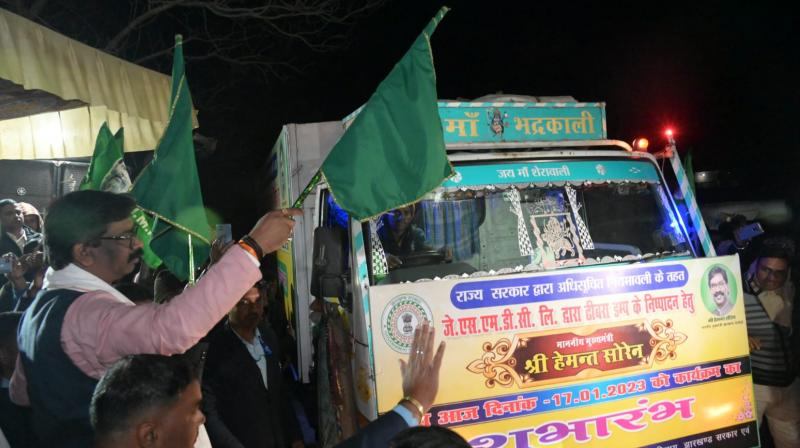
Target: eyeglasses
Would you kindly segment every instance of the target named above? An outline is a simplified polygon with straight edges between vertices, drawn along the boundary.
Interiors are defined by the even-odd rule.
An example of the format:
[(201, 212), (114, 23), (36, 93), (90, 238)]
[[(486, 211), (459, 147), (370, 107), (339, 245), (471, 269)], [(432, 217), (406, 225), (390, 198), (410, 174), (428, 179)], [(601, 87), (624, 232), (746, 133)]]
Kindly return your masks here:
[(717, 282), (713, 282), (709, 283), (710, 288), (722, 288), (727, 286), (727, 282), (725, 281), (721, 281)]
[(138, 237), (135, 230), (116, 235), (102, 236), (98, 237), (98, 239), (103, 240), (123, 241), (128, 241), (128, 245), (130, 249), (134, 248), (135, 241), (138, 241)]
[(772, 276), (777, 280), (781, 280), (785, 279), (788, 274), (788, 270), (775, 270), (763, 265), (758, 267), (759, 271), (766, 276)]

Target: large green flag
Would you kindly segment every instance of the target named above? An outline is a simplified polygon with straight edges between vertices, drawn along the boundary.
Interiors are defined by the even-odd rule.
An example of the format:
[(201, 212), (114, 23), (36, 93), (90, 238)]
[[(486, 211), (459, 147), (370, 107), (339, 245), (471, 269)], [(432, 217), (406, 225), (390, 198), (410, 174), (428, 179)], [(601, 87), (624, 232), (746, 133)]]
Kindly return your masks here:
[(172, 85), (168, 124), (155, 150), (153, 159), (136, 180), (131, 191), (143, 210), (156, 219), (150, 248), (161, 258), (168, 269), (179, 279), (193, 281), (195, 268), (207, 259), (210, 249), (211, 232), (206, 218), (197, 171), (192, 134), (192, 102), (184, 71), (184, 63), (181, 37), (176, 35), (172, 76)]
[(323, 163), (321, 171), (337, 203), (355, 219), (364, 220), (394, 208), (417, 201), (454, 173), (446, 155), (444, 139), (437, 104), (436, 80), (429, 38), (449, 8), (443, 7), (425, 28), (408, 51), (382, 82)]
[[(123, 128), (119, 129), (116, 134), (112, 134), (107, 123), (103, 123), (97, 136), (95, 150), (88, 170), (80, 186), (80, 190), (92, 189), (117, 193), (127, 193), (131, 187), (131, 181), (124, 160), (124, 133)], [(131, 218), (137, 225), (137, 235), (144, 245), (142, 260), (152, 268), (158, 267), (162, 262), (154, 252), (150, 249), (149, 244), (152, 234), (153, 218), (149, 217), (138, 208), (133, 211)]]

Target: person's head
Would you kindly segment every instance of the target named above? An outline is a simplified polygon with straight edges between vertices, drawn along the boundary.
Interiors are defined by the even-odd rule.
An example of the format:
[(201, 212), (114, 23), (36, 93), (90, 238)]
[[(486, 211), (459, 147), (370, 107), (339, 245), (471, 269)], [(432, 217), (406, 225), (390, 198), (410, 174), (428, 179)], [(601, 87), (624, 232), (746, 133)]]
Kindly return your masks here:
[(137, 355), (124, 358), (115, 363), (102, 377), (96, 387), (90, 404), (90, 419), (95, 432), (96, 447), (146, 447), (189, 448), (193, 446), (197, 438), (199, 427), (206, 420), (200, 408), (202, 396), (197, 375), (181, 356)]
[(781, 238), (773, 238), (764, 242), (763, 246), (756, 261), (756, 265), (754, 279), (757, 285), (761, 290), (768, 291), (774, 291), (783, 287), (788, 279), (789, 273), (789, 264), (794, 255), (794, 245), (792, 241)]
[(263, 290), (258, 283), (248, 290), (237, 304), (232, 308), (228, 314), (228, 319), (230, 324), (235, 327), (239, 327), (253, 329), (260, 323), (263, 316), (265, 303)]
[(721, 308), (728, 302), (730, 294), (730, 290), (727, 273), (722, 267), (715, 267), (708, 273), (708, 281), (709, 289), (712, 295), (713, 300), (716, 305)]
[(394, 210), (389, 213), (388, 217), (391, 228), (398, 232), (404, 231), (410, 226), (414, 219), (416, 214), (416, 204), (412, 204), (407, 206), (401, 207)]
[(17, 232), (22, 226), (24, 222), (23, 213), (17, 202), (12, 199), (2, 199), (0, 202), (0, 227), (3, 231), (10, 232)]
[(18, 205), (23, 212), (23, 216), (24, 224), (32, 229), (37, 232), (41, 232), (43, 227), (43, 221), (41, 215), (37, 209), (31, 204), (24, 202), (19, 202)]
[(389, 448), (470, 448), (470, 444), (458, 434), (447, 428), (439, 426), (418, 426), (406, 429), (395, 435), (389, 442)]
[(49, 262), (54, 269), (59, 270), (73, 263), (109, 283), (113, 283), (133, 271), (142, 254), (142, 244), (136, 237), (135, 227), (130, 215), (137, 204), (131, 196), (91, 190), (70, 193), (52, 203), (44, 228), (45, 244), (49, 252)]
[(17, 312), (9, 311), (0, 313), (0, 376), (9, 380), (13, 372), (18, 352), (18, 347), (16, 339), (17, 329), (23, 313)]

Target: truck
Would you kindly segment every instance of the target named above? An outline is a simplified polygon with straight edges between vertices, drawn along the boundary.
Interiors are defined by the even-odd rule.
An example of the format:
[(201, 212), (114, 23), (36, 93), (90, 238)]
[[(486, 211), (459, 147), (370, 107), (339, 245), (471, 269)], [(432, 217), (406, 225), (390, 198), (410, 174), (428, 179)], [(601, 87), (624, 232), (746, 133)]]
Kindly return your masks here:
[[(713, 250), (696, 242), (703, 221), (686, 224), (670, 185), (681, 173), (664, 174), (655, 156), (607, 136), (605, 102), (579, 102), (573, 98), (496, 95), (468, 101), (439, 100), (438, 106), (447, 154), (456, 174), (416, 203), (363, 222), (349, 218), (322, 182), (304, 202), (304, 217), (276, 256), (284, 307), (297, 342), (297, 362), (302, 381), (314, 384), (318, 400), (318, 438), (321, 446), (331, 446), (354, 433), (364, 423), (390, 411), (402, 396), (398, 361), (409, 352), (415, 327), (426, 320), (435, 326), (437, 339), (448, 342), (437, 401), (421, 423), (449, 426), (476, 447), (531, 446), (560, 442), (569, 447), (611, 436), (618, 446), (639, 446), (736, 426), (743, 447), (757, 443), (742, 307), (741, 279), (735, 257), (713, 258)], [(339, 121), (285, 125), (272, 150), (274, 203), (288, 208), (319, 169), (328, 153), (359, 111)], [(716, 316), (707, 280), (713, 266), (727, 273), (728, 298), (738, 302), (730, 316)], [(677, 396), (672, 388), (693, 382), (687, 377), (705, 378), (691, 397)], [(620, 421), (607, 416), (624, 414), (649, 419), (649, 425)], [(700, 410), (712, 408), (731, 421), (709, 421)], [(710, 352), (695, 344), (698, 338), (724, 348)], [(703, 383), (722, 370), (725, 385)], [(709, 359), (725, 363), (710, 367)]]

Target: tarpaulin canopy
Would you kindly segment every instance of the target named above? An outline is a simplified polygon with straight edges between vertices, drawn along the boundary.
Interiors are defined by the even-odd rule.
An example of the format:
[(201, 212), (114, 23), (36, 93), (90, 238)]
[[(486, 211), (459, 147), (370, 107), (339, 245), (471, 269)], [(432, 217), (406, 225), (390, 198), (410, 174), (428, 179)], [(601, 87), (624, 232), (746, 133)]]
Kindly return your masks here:
[(0, 8), (0, 159), (47, 159), (91, 156), (98, 131), (105, 121), (113, 131), (122, 126), (125, 130), (125, 151), (153, 150), (166, 127), (170, 92), (170, 77), (102, 52)]

